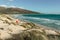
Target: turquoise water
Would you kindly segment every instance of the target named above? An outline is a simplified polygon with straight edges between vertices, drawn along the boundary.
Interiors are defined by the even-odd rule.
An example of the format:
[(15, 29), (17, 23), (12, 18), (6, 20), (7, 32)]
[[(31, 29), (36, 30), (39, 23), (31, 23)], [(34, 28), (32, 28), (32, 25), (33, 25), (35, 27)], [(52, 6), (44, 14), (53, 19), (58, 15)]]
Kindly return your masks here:
[(29, 21), (30, 22), (31, 22), (39, 24), (53, 28), (60, 30), (60, 14), (17, 14), (13, 16), (15, 16), (15, 18), (16, 18)]

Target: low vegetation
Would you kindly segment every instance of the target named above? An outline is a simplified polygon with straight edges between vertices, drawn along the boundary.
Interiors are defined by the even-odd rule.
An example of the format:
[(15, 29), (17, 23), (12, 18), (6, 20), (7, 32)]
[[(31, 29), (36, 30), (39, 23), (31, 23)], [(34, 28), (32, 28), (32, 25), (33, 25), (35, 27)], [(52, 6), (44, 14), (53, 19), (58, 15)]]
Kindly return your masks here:
[(21, 22), (17, 23), (16, 24), (16, 19), (13, 18), (8, 15), (4, 15), (6, 14), (2, 15), (1, 13), (0, 18), (0, 40), (60, 40), (60, 33), (57, 31), (49, 29), (46, 29), (42, 27), (30, 22), (26, 22), (21, 20), (18, 20)]

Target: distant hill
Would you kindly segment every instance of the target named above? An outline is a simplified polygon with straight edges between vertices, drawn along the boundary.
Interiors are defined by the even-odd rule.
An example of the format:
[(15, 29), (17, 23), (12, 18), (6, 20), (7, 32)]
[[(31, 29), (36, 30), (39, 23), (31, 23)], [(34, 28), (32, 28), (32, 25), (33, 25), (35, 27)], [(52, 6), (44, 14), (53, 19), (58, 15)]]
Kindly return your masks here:
[(18, 8), (11, 8), (13, 7), (8, 8), (4, 7), (0, 7), (0, 13), (11, 14), (20, 14), (18, 13), (23, 14), (36, 14), (37, 13), (38, 15), (39, 12), (32, 11), (24, 9)]

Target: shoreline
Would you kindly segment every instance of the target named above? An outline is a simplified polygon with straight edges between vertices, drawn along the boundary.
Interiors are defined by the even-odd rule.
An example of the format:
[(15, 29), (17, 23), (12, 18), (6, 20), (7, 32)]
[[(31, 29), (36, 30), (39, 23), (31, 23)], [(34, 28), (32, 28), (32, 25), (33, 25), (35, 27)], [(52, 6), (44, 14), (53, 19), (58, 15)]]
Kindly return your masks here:
[(58, 32), (60, 32), (60, 30), (53, 28), (46, 26), (38, 24), (37, 25), (43, 28), (48, 30), (52, 30)]
[[(46, 26), (48, 29), (60, 30), (57, 28), (58, 29), (54, 28), (53, 27), (55, 26), (50, 27), (52, 26)], [(26, 21), (31, 22), (33, 21), (23, 20), (24, 21), (28, 22)], [(40, 24), (33, 22), (34, 23), (40, 25)], [(42, 25), (44, 26), (46, 25)], [(18, 17), (18, 19), (19, 19), (19, 18)], [(52, 25), (53, 25), (53, 24), (52, 23)]]
[[(60, 34), (60, 30), (57, 30), (57, 29), (46, 26), (40, 24), (34, 23), (35, 25), (39, 27), (43, 30), (50, 30)], [(26, 20), (21, 20), (27, 22), (28, 23), (32, 23)]]
[[(8, 15), (0, 15), (0, 39), (5, 40), (8, 39), (8, 40), (10, 39), (13, 40), (14, 39), (14, 40), (18, 40), (19, 39), (19, 40), (22, 40), (23, 39), (23, 40), (26, 40), (26, 39), (29, 40), (29, 39), (35, 40), (36, 39), (36, 40), (40, 40), (40, 39), (47, 40), (47, 39), (52, 38), (54, 37), (54, 40), (55, 38), (60, 36), (60, 32), (54, 30), (52, 30), (50, 28), (48, 29), (48, 28), (42, 25), (36, 24), (31, 22), (28, 22), (23, 20), (18, 20), (18, 22), (16, 22), (16, 19)], [(60, 39), (60, 38), (57, 38)], [(52, 37), (52, 36), (54, 36)], [(40, 37), (41, 37), (41, 38)], [(15, 38), (15, 39), (14, 38)]]
[[(51, 27), (45, 26), (40, 24), (34, 23), (35, 25), (40, 26), (41, 28), (47, 29), (47, 30), (53, 30), (54, 31), (60, 32), (60, 30)], [(27, 21), (27, 20), (21, 20), (19, 19), (19, 20), (23, 22), (26, 22), (26, 23), (31, 23), (30, 21)], [(15, 18), (12, 16), (12, 18)], [(11, 14), (10, 15), (11, 16)], [(9, 14), (8, 14), (9, 15)], [(33, 22), (32, 22), (33, 23)]]
[[(60, 30), (50, 27), (39, 24), (32, 22), (33, 23), (36, 25), (42, 27), (40, 28), (44, 28), (50, 30), (60, 31)], [(31, 22), (26, 20), (22, 20), (23, 21), (28, 22), (32, 23)]]

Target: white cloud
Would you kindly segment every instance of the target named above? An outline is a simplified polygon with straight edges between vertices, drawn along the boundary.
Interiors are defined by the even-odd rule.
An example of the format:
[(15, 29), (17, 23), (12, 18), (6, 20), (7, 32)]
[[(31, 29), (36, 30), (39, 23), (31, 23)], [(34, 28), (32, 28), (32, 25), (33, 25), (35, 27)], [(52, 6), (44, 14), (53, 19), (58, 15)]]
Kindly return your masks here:
[(8, 7), (17, 8), (16, 6), (15, 6), (10, 6)]
[(18, 8), (16, 6), (12, 6), (4, 5), (0, 5), (0, 7), (7, 7)]
[(0, 5), (0, 7), (4, 7), (11, 8), (9, 7), (13, 8), (17, 8), (26, 9), (24, 7), (20, 7), (14, 6), (2, 5)]
[(7, 7), (7, 5), (0, 5), (0, 7)]
[(15, 1), (13, 0), (7, 0), (10, 1)]
[(23, 7), (19, 7), (17, 8), (26, 9)]

